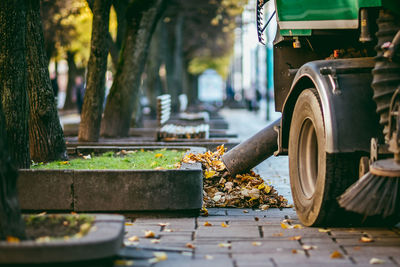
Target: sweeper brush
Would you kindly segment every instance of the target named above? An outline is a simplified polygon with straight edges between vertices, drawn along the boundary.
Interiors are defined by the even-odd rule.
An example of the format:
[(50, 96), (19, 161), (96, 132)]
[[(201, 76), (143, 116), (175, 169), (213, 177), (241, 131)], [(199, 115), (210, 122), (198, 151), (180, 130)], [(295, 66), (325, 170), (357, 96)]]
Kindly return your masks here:
[(386, 218), (396, 215), (400, 215), (400, 205), (399, 201), (400, 195), (400, 165), (396, 163), (393, 159), (375, 161), (370, 167), (370, 171), (361, 178), (353, 185), (345, 191), (343, 195), (339, 197), (339, 204), (346, 209), (367, 216), (379, 216)]

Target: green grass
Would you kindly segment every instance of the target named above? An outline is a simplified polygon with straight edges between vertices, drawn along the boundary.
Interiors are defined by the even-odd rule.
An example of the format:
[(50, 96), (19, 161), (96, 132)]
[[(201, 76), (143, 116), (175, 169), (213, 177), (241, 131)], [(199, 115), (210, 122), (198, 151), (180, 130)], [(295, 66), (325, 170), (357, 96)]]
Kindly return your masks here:
[(119, 169), (131, 169), (135, 170), (154, 169), (176, 169), (176, 163), (180, 162), (186, 151), (182, 150), (172, 150), (163, 149), (159, 150), (146, 150), (148, 151), (141, 150), (127, 151), (131, 153), (124, 155), (110, 151), (98, 156), (91, 155), (91, 159), (84, 159), (81, 157), (73, 159), (67, 162), (58, 161), (47, 163), (34, 163), (31, 165), (31, 169), (64, 169), (87, 170)]

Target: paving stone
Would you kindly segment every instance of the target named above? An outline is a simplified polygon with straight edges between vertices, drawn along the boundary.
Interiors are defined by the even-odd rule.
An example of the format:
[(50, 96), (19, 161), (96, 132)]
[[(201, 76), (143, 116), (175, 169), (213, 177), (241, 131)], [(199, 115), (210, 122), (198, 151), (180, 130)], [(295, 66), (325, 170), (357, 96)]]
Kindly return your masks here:
[(253, 243), (253, 239), (248, 241), (231, 241), (232, 247), (231, 249), (232, 253), (271, 253), (278, 251), (281, 249), (302, 249), (301, 245), (296, 241), (261, 241), (263, 240), (257, 241), (260, 244), (255, 246)]
[(236, 227), (232, 226), (226, 227), (226, 228), (219, 225), (211, 226), (207, 227), (207, 226), (200, 225), (196, 232), (196, 237), (197, 239), (202, 238), (211, 238), (209, 237), (216, 238), (223, 237), (228, 238), (232, 237), (233, 238), (256, 238), (260, 237), (260, 235), (258, 227), (254, 226), (246, 226)]

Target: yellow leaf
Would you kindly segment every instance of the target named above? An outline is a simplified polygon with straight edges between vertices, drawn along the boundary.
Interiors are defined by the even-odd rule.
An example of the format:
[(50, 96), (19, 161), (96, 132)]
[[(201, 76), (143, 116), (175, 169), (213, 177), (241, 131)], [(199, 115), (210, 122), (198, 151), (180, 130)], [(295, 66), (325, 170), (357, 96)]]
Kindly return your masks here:
[(229, 227), (230, 226), (225, 223), (223, 222), (222, 221), (221, 226), (225, 228)]
[(131, 222), (125, 222), (125, 226), (132, 226), (135, 225)]
[(374, 239), (372, 237), (362, 236), (360, 240), (361, 242), (365, 243), (369, 243), (374, 242)]
[(205, 221), (203, 225), (208, 227), (213, 225), (207, 221), (206, 222)]
[(260, 246), (263, 244), (260, 242), (252, 242), (252, 245), (255, 246)]
[(277, 233), (272, 234), (273, 237), (278, 237), (283, 236), (283, 233), (281, 232)]
[(322, 228), (318, 229), (318, 231), (322, 233), (327, 233), (332, 231), (329, 229), (320, 229)]
[(167, 254), (164, 252), (153, 252), (153, 254), (155, 257), (149, 260), (149, 263), (156, 263), (158, 262), (167, 260), (168, 258)]
[(154, 238), (155, 237), (155, 233), (153, 231), (149, 230), (148, 230), (146, 231), (145, 232), (145, 237), (148, 238)]
[(265, 188), (265, 184), (263, 183), (259, 185), (258, 184), (258, 189), (261, 190)]
[(138, 242), (139, 241), (139, 237), (135, 235), (136, 236), (132, 236), (128, 238), (128, 241), (133, 242)]
[(10, 243), (19, 243), (20, 241), (20, 239), (16, 237), (11, 236), (7, 236), (6, 239), (7, 242)]
[(292, 226), (294, 227), (292, 228), (297, 229), (303, 229), (303, 226), (299, 224), (296, 224)]
[(266, 185), (264, 189), (264, 191), (267, 195), (268, 194), (271, 192), (271, 187), (267, 185)]
[(170, 223), (159, 223), (158, 225), (162, 227), (165, 227), (170, 225)]
[(335, 250), (335, 251), (332, 252), (330, 256), (330, 258), (334, 259), (343, 258), (343, 255), (339, 252)]
[(290, 240), (296, 241), (301, 240), (302, 236), (294, 236), (289, 238), (291, 239)]
[(157, 153), (156, 155), (155, 153), (155, 158), (160, 158), (164, 156), (162, 153)]
[(134, 261), (130, 260), (115, 260), (114, 263), (114, 265), (119, 266), (132, 266), (134, 265)]
[(61, 161), (60, 163), (61, 165), (65, 165), (70, 164), (69, 161)]
[(229, 243), (219, 243), (218, 246), (224, 248), (230, 248), (232, 245)]
[(290, 225), (289, 225), (285, 223), (281, 222), (280, 224), (282, 229), (290, 229), (291, 228)]
[(212, 170), (205, 170), (204, 175), (204, 176), (206, 179), (211, 178), (214, 176), (215, 176), (216, 172)]
[(154, 239), (150, 241), (151, 243), (156, 244), (160, 243), (160, 239)]

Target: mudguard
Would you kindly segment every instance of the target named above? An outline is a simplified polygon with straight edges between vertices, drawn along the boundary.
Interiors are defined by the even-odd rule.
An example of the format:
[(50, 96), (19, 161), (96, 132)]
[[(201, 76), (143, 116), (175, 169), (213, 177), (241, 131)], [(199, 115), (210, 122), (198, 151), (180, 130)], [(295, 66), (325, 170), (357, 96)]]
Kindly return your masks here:
[(375, 111), (376, 107), (373, 97), (373, 91), (371, 87), (372, 76), (371, 71), (374, 66), (374, 62), (373, 58), (354, 58), (349, 59), (322, 60), (309, 62), (302, 66), (297, 72), (288, 95), (285, 100), (283, 108), (281, 126), (279, 130), (279, 154), (286, 154), (288, 149), (288, 143), (290, 127), (292, 115), (297, 98), (304, 89), (314, 87), (318, 92), (323, 113), (325, 129), (326, 143), (326, 153), (342, 153), (362, 151), (370, 152), (370, 141), (372, 137), (382, 138), (381, 127), (379, 123), (379, 118)]

